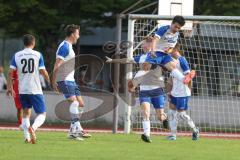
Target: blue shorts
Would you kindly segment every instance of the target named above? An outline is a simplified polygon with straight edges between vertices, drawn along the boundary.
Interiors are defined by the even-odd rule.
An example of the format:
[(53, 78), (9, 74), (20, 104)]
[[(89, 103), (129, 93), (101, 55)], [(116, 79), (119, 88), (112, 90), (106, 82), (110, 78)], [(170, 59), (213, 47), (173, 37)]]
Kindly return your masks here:
[(170, 96), (170, 103), (174, 104), (178, 110), (187, 110), (188, 108), (188, 103), (189, 97), (188, 96), (186, 97), (176, 97)]
[(57, 82), (58, 86), (58, 89), (64, 94), (65, 98), (68, 98), (74, 96), (79, 96), (81, 95), (80, 90), (77, 84), (73, 81), (59, 81), (61, 82)]
[(153, 58), (151, 57), (147, 58), (146, 61), (147, 62), (151, 63), (152, 64), (156, 64), (161, 65), (163, 66), (172, 61), (173, 61), (172, 57), (170, 57), (172, 56), (166, 53), (164, 53), (160, 51), (156, 51), (156, 56), (158, 56)]
[(140, 103), (141, 104), (145, 102), (152, 104), (155, 109), (163, 109), (165, 104), (165, 97), (164, 92), (162, 88), (157, 89), (144, 91), (140, 91), (139, 95), (139, 99)]
[(33, 106), (35, 113), (37, 113), (38, 114), (46, 112), (45, 100), (43, 95), (41, 94), (35, 94), (37, 95), (29, 94), (20, 94), (19, 97), (20, 97), (20, 101), (22, 105), (22, 106), (23, 109), (28, 108), (32, 108)]

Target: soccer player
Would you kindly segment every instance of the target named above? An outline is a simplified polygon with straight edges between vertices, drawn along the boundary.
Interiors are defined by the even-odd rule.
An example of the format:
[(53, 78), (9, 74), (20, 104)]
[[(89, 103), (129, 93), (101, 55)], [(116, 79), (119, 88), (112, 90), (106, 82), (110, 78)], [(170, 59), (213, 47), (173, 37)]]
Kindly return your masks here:
[[(172, 21), (171, 25), (163, 26), (158, 29), (155, 34), (154, 37), (151, 50), (152, 54), (155, 58), (149, 57), (146, 61), (153, 64), (158, 64), (165, 67), (167, 70), (171, 72), (171, 74), (179, 80), (186, 84), (188, 84), (195, 75), (195, 71), (191, 71), (190, 74), (189, 74), (185, 76), (177, 69), (175, 64), (170, 54), (173, 48), (176, 44), (178, 40), (179, 35), (179, 31), (181, 28), (185, 23), (185, 19), (181, 16), (175, 16)], [(145, 76), (149, 76), (147, 75), (151, 73), (149, 72), (144, 75), (138, 78), (133, 81), (129, 81), (128, 86), (130, 89), (136, 87), (141, 81), (144, 77)]]
[[(190, 95), (191, 97), (191, 92), (190, 85), (185, 84), (181, 81), (180, 81), (172, 75), (171, 74), (172, 82), (172, 88), (170, 93), (169, 114), (168, 119), (169, 117), (169, 124), (171, 132), (169, 136), (167, 138), (170, 140), (176, 140), (177, 126), (178, 120), (182, 120), (186, 122), (192, 130), (193, 131), (192, 136), (192, 140), (197, 140), (198, 138), (199, 131), (190, 117), (186, 112), (188, 109), (188, 102)], [(175, 59), (177, 64), (176, 65), (178, 70), (185, 75), (190, 73), (190, 69), (189, 65), (187, 61), (179, 52), (180, 48), (178, 44), (177, 44), (173, 50), (172, 55), (174, 59)]]
[[(44, 97), (43, 95), (39, 77), (39, 73), (43, 75), (48, 82), (50, 81), (47, 71), (46, 71), (42, 54), (37, 51), (33, 50), (35, 43), (35, 37), (29, 34), (23, 35), (23, 41), (25, 48), (14, 55), (12, 59), (8, 76), (7, 94), (15, 95), (13, 88), (12, 81), (13, 77), (12, 76), (14, 71), (17, 70), (19, 77), (19, 91), (20, 101), (22, 105), (23, 110), (22, 129), (23, 127), (25, 142), (30, 143), (36, 144), (36, 136), (35, 131), (44, 123), (46, 115), (46, 109)], [(37, 115), (34, 122), (31, 127), (30, 122), (31, 110), (32, 106)]]
[(84, 139), (80, 137), (82, 137), (86, 138), (91, 137), (91, 135), (85, 132), (82, 127), (80, 123), (80, 115), (81, 115), (83, 111), (84, 103), (80, 93), (80, 90), (78, 86), (75, 81), (74, 77), (75, 61), (73, 61), (75, 57), (75, 53), (71, 45), (76, 44), (76, 43), (79, 37), (80, 26), (72, 24), (73, 25), (68, 25), (65, 29), (65, 33), (66, 37), (64, 41), (60, 44), (56, 52), (56, 61), (54, 67), (52, 83), (53, 88), (56, 92), (61, 91), (64, 95), (67, 100), (71, 103), (70, 106), (69, 110), (71, 115), (71, 124), (68, 136), (71, 139), (79, 140), (83, 140)]
[[(164, 120), (166, 120), (166, 115), (164, 112), (165, 100), (165, 96), (163, 88), (164, 86), (164, 80), (162, 76), (162, 70), (160, 66), (158, 65), (153, 66), (149, 63), (145, 63), (147, 57), (151, 56), (150, 52), (153, 38), (151, 37), (145, 37), (142, 42), (141, 46), (144, 52), (144, 53), (134, 57), (132, 61), (126, 58), (120, 59), (111, 59), (107, 57), (107, 63), (129, 63), (134, 61), (136, 63), (140, 63), (140, 70), (136, 73), (135, 78), (141, 76), (146, 72), (148, 72), (152, 67), (153, 71), (152, 74), (147, 77), (146, 76), (140, 85), (139, 99), (141, 106), (143, 117), (142, 123), (144, 132), (141, 136), (141, 139), (146, 142), (150, 143), (151, 142), (150, 135), (150, 105), (152, 104), (155, 109), (157, 116), (159, 120), (164, 122), (164, 127), (168, 123)], [(132, 88), (131, 92), (134, 92), (135, 90), (136, 89)]]

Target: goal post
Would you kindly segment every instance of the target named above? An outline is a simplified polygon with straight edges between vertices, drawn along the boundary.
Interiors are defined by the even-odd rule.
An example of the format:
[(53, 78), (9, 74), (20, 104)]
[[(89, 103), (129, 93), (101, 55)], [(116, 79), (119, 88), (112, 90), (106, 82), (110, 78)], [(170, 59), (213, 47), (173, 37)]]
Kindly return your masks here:
[[(185, 20), (191, 22), (193, 26), (180, 31), (180, 36), (179, 41), (181, 48), (181, 50), (190, 64), (191, 68), (197, 70), (197, 77), (194, 79), (193, 84), (192, 96), (190, 99), (190, 105), (189, 113), (196, 124), (200, 128), (201, 132), (204, 132), (216, 135), (220, 134), (237, 135), (240, 137), (240, 75), (240, 16), (184, 16)], [(173, 16), (146, 15), (142, 14), (130, 14), (128, 22), (128, 41), (132, 42), (132, 46), (128, 50), (127, 55), (129, 59), (142, 52), (141, 45), (143, 37), (153, 34), (159, 26), (160, 20), (172, 20)], [(124, 132), (129, 134), (131, 130), (142, 130), (141, 121), (142, 116), (139, 107), (132, 107), (126, 104), (125, 109), (125, 115)], [(151, 127), (152, 131), (160, 132), (164, 131), (162, 128), (162, 124), (158, 122), (154, 111), (152, 107), (151, 116)], [(137, 70), (137, 66), (133, 65), (131, 67), (127, 67), (128, 74), (126, 79), (131, 79)], [(179, 131), (184, 133), (190, 131), (186, 124), (179, 123)], [(130, 97), (128, 92), (126, 88), (126, 93), (127, 97)], [(167, 111), (168, 105), (167, 100), (165, 108)]]

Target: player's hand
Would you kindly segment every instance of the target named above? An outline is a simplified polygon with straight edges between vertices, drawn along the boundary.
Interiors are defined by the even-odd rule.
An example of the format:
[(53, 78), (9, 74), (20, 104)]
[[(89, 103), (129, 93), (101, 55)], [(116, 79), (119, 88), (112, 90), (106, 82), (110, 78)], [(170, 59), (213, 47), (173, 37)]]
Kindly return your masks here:
[(57, 94), (61, 94), (60, 93), (59, 91), (56, 83), (52, 83), (52, 85), (53, 91), (57, 93)]
[(135, 88), (133, 84), (133, 81), (131, 80), (129, 81), (128, 82), (128, 90), (130, 93), (134, 93), (135, 92)]
[(105, 56), (106, 60), (106, 63), (110, 63), (114, 60), (110, 58), (106, 56)]
[(14, 93), (13, 89), (7, 89), (6, 94), (7, 96), (11, 96), (15, 97), (15, 91)]

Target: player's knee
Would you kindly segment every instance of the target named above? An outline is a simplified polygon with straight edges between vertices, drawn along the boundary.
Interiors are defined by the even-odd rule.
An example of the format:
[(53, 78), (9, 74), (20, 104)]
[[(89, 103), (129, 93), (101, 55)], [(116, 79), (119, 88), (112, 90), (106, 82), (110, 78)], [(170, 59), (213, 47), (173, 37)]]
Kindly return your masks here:
[(69, 110), (71, 114), (79, 114), (79, 102), (77, 101), (73, 101), (70, 105)]

